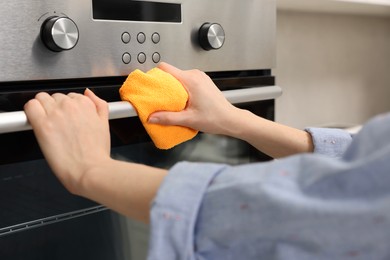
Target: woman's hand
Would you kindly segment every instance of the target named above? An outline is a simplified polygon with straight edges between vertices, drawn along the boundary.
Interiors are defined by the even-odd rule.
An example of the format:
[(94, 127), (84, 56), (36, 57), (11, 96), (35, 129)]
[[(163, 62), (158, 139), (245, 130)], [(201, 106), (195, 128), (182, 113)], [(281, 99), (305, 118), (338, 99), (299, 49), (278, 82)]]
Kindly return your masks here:
[(189, 127), (204, 132), (216, 134), (228, 134), (231, 129), (231, 125), (234, 121), (236, 108), (228, 102), (221, 92), (204, 72), (197, 70), (184, 71), (165, 63), (160, 63), (159, 68), (172, 75), (181, 82), (186, 89), (189, 95), (189, 100), (185, 110), (178, 112), (168, 112), (164, 111), (153, 113), (149, 118), (149, 122), (164, 125), (179, 125)]
[(208, 133), (226, 135), (244, 140), (259, 150), (269, 155), (274, 158), (279, 158), (298, 153), (313, 151), (313, 145), (311, 137), (307, 132), (282, 125), (276, 123), (260, 117), (246, 110), (240, 109), (235, 107), (227, 101), (221, 92), (206, 74), (198, 70), (183, 71), (165, 63), (160, 63), (159, 68), (171, 74), (183, 84), (189, 95), (189, 101), (186, 108), (182, 111), (178, 112), (156, 112), (150, 116), (149, 122), (166, 125), (178, 125), (185, 126)]
[(52, 170), (67, 189), (73, 193), (95, 201), (127, 216), (147, 223), (149, 219), (149, 208), (167, 172), (164, 170), (137, 164), (117, 161), (110, 158), (110, 143), (108, 119), (108, 104), (93, 94), (90, 90), (86, 90), (84, 95), (72, 93), (67, 95), (61, 94), (55, 94), (51, 96), (46, 93), (40, 93), (25, 105), (25, 111), (34, 131), (42, 151)]
[(92, 167), (96, 167), (96, 163), (101, 163), (110, 160), (110, 143), (108, 119), (108, 108), (107, 103), (99, 98), (87, 89), (84, 94), (71, 93), (67, 95), (61, 94), (54, 94), (51, 96), (46, 93), (38, 93), (35, 98), (26, 103), (24, 109), (29, 121), (33, 128), (42, 151), (50, 166), (56, 175), (68, 190), (73, 193), (78, 194), (78, 189), (84, 175)]

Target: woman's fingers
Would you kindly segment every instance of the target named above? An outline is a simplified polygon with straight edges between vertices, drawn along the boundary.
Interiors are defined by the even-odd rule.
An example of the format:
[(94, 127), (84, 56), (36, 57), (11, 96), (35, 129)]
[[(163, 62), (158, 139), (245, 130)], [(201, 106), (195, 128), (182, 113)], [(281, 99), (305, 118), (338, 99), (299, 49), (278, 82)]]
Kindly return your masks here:
[(61, 103), (65, 100), (69, 98), (67, 95), (60, 93), (56, 93), (51, 96), (57, 104)]
[(188, 120), (188, 111), (173, 112), (165, 111), (160, 111), (152, 114), (150, 116), (148, 120), (148, 123), (154, 124), (167, 125), (173, 125), (186, 126), (190, 127)]
[(41, 120), (44, 120), (46, 116), (46, 112), (44, 108), (40, 102), (36, 99), (33, 99), (29, 101), (24, 105), (24, 108), (26, 115), (29, 120), (29, 122), (32, 126), (34, 129), (36, 125), (40, 124)]
[(63, 94), (61, 93), (57, 93), (50, 95), (48, 93), (42, 92), (38, 93), (35, 97), (27, 102), (24, 107), (25, 112), (28, 119), (33, 128), (38, 128), (34, 126), (39, 126), (43, 119), (48, 117), (56, 109), (66, 105), (67, 100), (68, 101), (72, 102), (72, 99), (77, 102), (86, 102), (91, 104), (91, 106), (94, 106), (99, 116), (103, 119), (108, 119), (108, 107), (107, 102), (97, 97), (91, 90), (87, 89), (84, 94), (74, 93)]
[(104, 119), (108, 119), (109, 115), (108, 105), (106, 101), (101, 99), (93, 93), (90, 89), (86, 89), (84, 93), (84, 95), (91, 99), (94, 104), (95, 104), (98, 114)]
[(164, 62), (161, 62), (158, 66), (158, 68), (172, 75), (176, 78), (179, 79), (182, 77), (183, 71), (175, 67), (174, 66)]
[(45, 92), (41, 92), (37, 94), (36, 95), (34, 99), (38, 101), (41, 105), (43, 109), (44, 109), (46, 113), (49, 113), (55, 106), (56, 101), (54, 100), (52, 96)]

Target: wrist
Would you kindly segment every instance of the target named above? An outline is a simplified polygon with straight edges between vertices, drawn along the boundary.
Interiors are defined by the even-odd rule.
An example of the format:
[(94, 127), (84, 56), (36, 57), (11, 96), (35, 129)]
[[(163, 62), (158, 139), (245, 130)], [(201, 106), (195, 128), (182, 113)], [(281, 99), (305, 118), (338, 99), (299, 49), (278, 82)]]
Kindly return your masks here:
[(74, 184), (74, 190), (70, 192), (76, 195), (81, 196), (88, 198), (92, 198), (91, 197), (93, 191), (93, 187), (99, 179), (105, 179), (104, 175), (110, 172), (110, 168), (111, 170), (116, 161), (109, 157), (105, 159), (101, 159), (97, 162), (90, 165), (84, 166), (79, 172), (78, 178), (75, 179)]
[(156, 168), (144, 165), (115, 160), (110, 158), (88, 168), (88, 170), (80, 177), (77, 195), (87, 198), (129, 217), (147, 223), (149, 219), (150, 206), (167, 172), (166, 170)]
[(242, 139), (245, 135), (246, 130), (248, 122), (250, 122), (250, 118), (253, 114), (247, 110), (235, 107), (229, 113), (225, 113), (229, 116), (225, 119), (225, 121), (223, 125), (223, 133), (221, 134), (226, 135), (235, 138)]

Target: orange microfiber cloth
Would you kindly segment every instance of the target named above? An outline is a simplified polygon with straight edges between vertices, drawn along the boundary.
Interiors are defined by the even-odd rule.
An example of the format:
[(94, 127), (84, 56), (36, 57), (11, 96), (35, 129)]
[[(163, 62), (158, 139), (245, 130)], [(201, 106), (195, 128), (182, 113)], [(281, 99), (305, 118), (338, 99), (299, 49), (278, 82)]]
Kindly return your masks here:
[(139, 70), (135, 70), (129, 75), (119, 91), (122, 100), (129, 101), (136, 110), (141, 121), (156, 147), (160, 149), (169, 149), (181, 143), (191, 139), (197, 135), (198, 131), (186, 127), (178, 126), (167, 126), (155, 124), (151, 124), (147, 122), (150, 115), (155, 112), (160, 111), (172, 111), (177, 112), (183, 110), (186, 106), (188, 98), (188, 93), (179, 81), (170, 74), (158, 68), (155, 68), (145, 73)]

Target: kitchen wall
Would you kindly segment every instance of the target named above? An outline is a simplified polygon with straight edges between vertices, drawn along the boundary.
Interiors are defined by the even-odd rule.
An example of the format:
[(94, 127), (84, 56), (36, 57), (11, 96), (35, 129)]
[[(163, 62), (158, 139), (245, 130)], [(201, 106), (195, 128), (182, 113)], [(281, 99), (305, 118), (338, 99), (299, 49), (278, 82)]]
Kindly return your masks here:
[(276, 100), (276, 121), (300, 128), (307, 126), (350, 126), (362, 123), (375, 114), (390, 110), (390, 16), (385, 17), (364, 15), (349, 15), (326, 13), (319, 13), (279, 10), (278, 14), (277, 37), (277, 68), (273, 71), (277, 78), (277, 82), (284, 90), (283, 96)]

